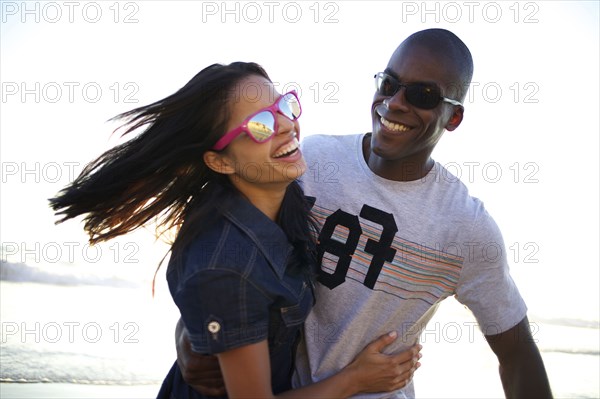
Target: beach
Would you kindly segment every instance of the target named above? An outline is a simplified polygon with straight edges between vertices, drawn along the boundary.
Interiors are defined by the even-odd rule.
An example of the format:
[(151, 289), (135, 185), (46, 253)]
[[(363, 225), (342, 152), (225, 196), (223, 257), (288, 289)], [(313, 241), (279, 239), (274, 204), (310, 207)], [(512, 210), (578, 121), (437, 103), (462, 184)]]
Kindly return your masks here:
[[(153, 299), (147, 282), (132, 286), (104, 278), (86, 279), (70, 277), (79, 284), (68, 284), (68, 278), (60, 284), (6, 280), (6, 271), (0, 289), (2, 323), (2, 337), (0, 395), (3, 399), (16, 398), (154, 398), (164, 377), (175, 358), (173, 334), (178, 314), (162, 281), (157, 281), (157, 291)], [(450, 298), (443, 302), (421, 337), (423, 348), (422, 366), (415, 376), (416, 392), (418, 398), (499, 398), (504, 396), (498, 375), (497, 361), (478, 329), (471, 313), (455, 300)], [(541, 351), (556, 398), (597, 398), (600, 394), (598, 378), (600, 367), (598, 351), (599, 330), (593, 322), (568, 323), (536, 319), (535, 315), (530, 315), (534, 336)]]
[(0, 383), (0, 397), (5, 398), (23, 399), (38, 398), (86, 398), (93, 399), (116, 398), (125, 398), (136, 399), (155, 398), (159, 387), (154, 385), (143, 386), (105, 385), (77, 384), (68, 383)]
[[(159, 281), (160, 292), (153, 299), (149, 281), (130, 282), (108, 279), (104, 276), (69, 276), (61, 273), (60, 278), (46, 274), (43, 278), (54, 283), (15, 281), (0, 281), (0, 312), (2, 316), (2, 331), (0, 359), (0, 398), (155, 398), (163, 378), (175, 360), (174, 329), (178, 313), (165, 289)], [(27, 270), (27, 279), (32, 280), (32, 272)], [(13, 274), (10, 278), (17, 279)]]

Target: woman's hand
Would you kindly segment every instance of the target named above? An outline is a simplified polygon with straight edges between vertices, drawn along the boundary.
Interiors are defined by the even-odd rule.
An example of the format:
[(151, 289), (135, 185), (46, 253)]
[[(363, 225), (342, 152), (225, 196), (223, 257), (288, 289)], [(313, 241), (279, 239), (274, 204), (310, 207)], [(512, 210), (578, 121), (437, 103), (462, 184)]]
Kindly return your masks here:
[(422, 347), (419, 343), (407, 350), (397, 354), (389, 355), (382, 353), (383, 349), (394, 341), (397, 336), (396, 331), (382, 336), (365, 347), (349, 365), (342, 371), (353, 374), (351, 379), (356, 385), (357, 392), (378, 392), (398, 390), (406, 386), (412, 379), (414, 373), (420, 366), (419, 360), (421, 357), (420, 351)]

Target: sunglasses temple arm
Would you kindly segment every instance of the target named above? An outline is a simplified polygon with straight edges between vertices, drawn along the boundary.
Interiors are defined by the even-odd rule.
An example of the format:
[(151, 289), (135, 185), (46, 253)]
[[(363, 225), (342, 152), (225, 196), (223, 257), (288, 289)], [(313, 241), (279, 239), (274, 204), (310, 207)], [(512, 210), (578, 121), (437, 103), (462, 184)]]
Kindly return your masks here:
[(442, 100), (449, 103), (453, 105), (459, 106), (463, 106), (463, 104), (458, 101), (454, 100), (444, 97), (442, 97)]

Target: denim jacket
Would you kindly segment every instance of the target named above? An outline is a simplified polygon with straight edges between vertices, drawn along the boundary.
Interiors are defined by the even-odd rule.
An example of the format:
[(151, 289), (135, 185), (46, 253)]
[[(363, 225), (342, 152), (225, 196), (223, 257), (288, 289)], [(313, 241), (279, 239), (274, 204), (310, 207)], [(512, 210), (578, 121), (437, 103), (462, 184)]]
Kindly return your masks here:
[[(277, 393), (291, 388), (290, 380), (294, 362), (295, 349), (303, 323), (314, 303), (313, 287), (308, 267), (287, 267), (299, 263), (292, 246), (281, 228), (244, 198), (237, 196), (232, 206), (220, 210), (219, 220), (198, 236), (185, 249), (181, 256), (170, 262), (167, 274), (169, 288), (187, 329), (193, 351), (204, 354), (214, 354), (268, 339), (273, 393)], [(161, 390), (171, 391), (169, 398), (203, 397), (186, 387), (175, 364)]]

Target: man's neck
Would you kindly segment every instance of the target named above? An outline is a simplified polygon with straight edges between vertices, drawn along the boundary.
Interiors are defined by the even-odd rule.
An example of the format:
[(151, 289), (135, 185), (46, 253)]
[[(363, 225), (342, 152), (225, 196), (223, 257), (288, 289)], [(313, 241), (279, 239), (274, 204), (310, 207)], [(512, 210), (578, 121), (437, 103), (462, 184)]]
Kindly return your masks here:
[(363, 156), (370, 170), (377, 175), (385, 179), (395, 181), (412, 181), (421, 179), (428, 174), (433, 167), (435, 163), (428, 153), (421, 156), (415, 156), (408, 159), (386, 160), (380, 157), (371, 151), (369, 135), (366, 135), (363, 141)]

